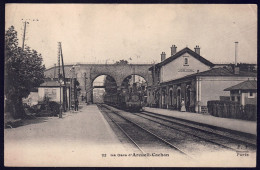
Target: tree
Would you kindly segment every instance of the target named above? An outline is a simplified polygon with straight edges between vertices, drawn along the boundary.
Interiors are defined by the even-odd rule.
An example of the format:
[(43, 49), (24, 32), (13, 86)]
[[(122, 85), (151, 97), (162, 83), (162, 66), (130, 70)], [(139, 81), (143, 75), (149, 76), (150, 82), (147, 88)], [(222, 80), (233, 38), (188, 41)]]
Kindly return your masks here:
[(237, 64), (241, 71), (242, 71), (257, 72), (256, 68), (256, 64), (241, 63), (239, 63)]
[[(251, 72), (257, 73), (257, 64), (240, 63), (237, 63), (237, 67), (239, 67), (240, 71)], [(235, 66), (235, 64), (233, 64), (229, 63), (227, 68), (232, 72), (234, 70)]]
[(114, 79), (110, 76), (106, 76), (104, 83), (105, 88), (105, 92), (110, 95), (113, 94), (115, 94), (117, 91), (117, 85)]
[(116, 63), (114, 64), (121, 65), (127, 65), (128, 63), (128, 61), (126, 60), (119, 60), (121, 61), (116, 61)]
[(6, 107), (6, 111), (10, 112), (14, 118), (23, 118), (25, 115), (24, 109), (22, 103), (22, 98), (27, 97), (32, 89), (39, 86), (40, 84), (44, 82), (44, 73), (45, 67), (42, 63), (42, 56), (35, 50), (31, 50), (30, 47), (26, 47), (25, 50), (18, 46), (18, 42), (17, 33), (12, 25), (5, 33), (5, 87)]

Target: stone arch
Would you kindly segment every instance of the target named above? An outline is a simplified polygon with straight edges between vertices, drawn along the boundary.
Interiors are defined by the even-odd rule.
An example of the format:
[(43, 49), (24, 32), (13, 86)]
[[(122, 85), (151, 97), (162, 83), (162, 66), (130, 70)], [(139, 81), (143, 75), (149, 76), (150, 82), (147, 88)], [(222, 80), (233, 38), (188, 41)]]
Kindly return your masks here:
[(142, 75), (137, 73), (132, 73), (134, 74), (130, 74), (122, 78), (120, 85), (121, 86), (123, 82), (126, 78), (130, 76), (135, 75), (142, 77), (145, 81), (145, 82), (148, 87), (148, 81), (145, 76)]
[(92, 87), (93, 85), (93, 84), (96, 78), (98, 78), (98, 77), (103, 75), (112, 77), (115, 81), (118, 87), (119, 85), (117, 83), (116, 78), (115, 78), (111, 75), (107, 73), (100, 73), (96, 75), (93, 77), (95, 78), (91, 78), (91, 83), (90, 81)]
[[(94, 84), (96, 79), (101, 76), (107, 76), (113, 79), (111, 80), (115, 82), (115, 86), (118, 87), (116, 80), (111, 74), (107, 73), (99, 73), (92, 77), (89, 83), (91, 88), (90, 87), (90, 92), (89, 90), (87, 95), (89, 99), (88, 98), (88, 102), (94, 103), (98, 101), (96, 99), (100, 100), (99, 101), (99, 102), (103, 100), (104, 99), (102, 99), (99, 97), (94, 95), (97, 93), (97, 91), (99, 91), (99, 90), (95, 88), (103, 88), (105, 89), (105, 84), (96, 85)], [(102, 93), (104, 92), (98, 92), (98, 93)], [(103, 85), (104, 87), (102, 87)], [(100, 87), (97, 87), (98, 86)], [(94, 90), (95, 89), (97, 90)]]
[[(152, 86), (152, 75), (150, 70), (149, 72), (149, 68), (153, 66), (152, 64), (127, 64), (123, 65), (117, 64), (81, 64), (79, 62), (75, 68), (75, 75), (79, 82), (80, 82), (80, 86), (82, 90), (81, 94), (86, 96), (86, 101), (89, 101), (90, 97), (90, 95), (88, 92), (92, 87), (93, 82), (98, 76), (102, 75), (106, 75), (110, 76), (114, 78), (119, 89), (125, 77), (126, 77), (130, 75), (138, 75), (144, 78), (148, 86)], [(46, 70), (44, 74), (45, 74), (45, 77), (57, 77), (57, 75), (53, 75), (57, 66)], [(66, 74), (66, 78), (71, 78), (73, 74), (70, 74), (70, 70), (73, 65), (65, 65), (64, 67)]]

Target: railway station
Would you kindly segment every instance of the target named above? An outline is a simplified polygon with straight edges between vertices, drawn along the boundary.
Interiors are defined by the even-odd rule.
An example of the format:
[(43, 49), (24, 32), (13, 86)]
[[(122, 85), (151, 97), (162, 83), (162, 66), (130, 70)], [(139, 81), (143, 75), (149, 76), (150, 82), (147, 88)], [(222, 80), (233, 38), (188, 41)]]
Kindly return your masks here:
[[(74, 158), (78, 161), (69, 161), (72, 155), (65, 156), (58, 165), (85, 165), (83, 160), (91, 160), (92, 154), (82, 157), (77, 157), (85, 152), (92, 153), (102, 162), (100, 166), (109, 165), (110, 161), (116, 158), (120, 163), (112, 164), (131, 166), (133, 162), (139, 166), (160, 166), (155, 160), (159, 158), (167, 162), (165, 166), (183, 166), (187, 164), (197, 166), (209, 165), (213, 166), (224, 165), (230, 166), (232, 160), (242, 166), (250, 159), (256, 158), (256, 140), (257, 136), (254, 105), (257, 99), (256, 72), (244, 69), (236, 65), (215, 65), (200, 55), (200, 47), (196, 46), (193, 51), (187, 47), (179, 51), (174, 44), (171, 48), (171, 56), (167, 58), (164, 51), (161, 55), (161, 62), (149, 65), (139, 64), (129, 64), (123, 61), (108, 65), (104, 64), (88, 65), (84, 64), (55, 66), (45, 71), (45, 81), (23, 101), (29, 105), (35, 105), (46, 109), (38, 114), (55, 116), (47, 119), (48, 128), (44, 127), (47, 132), (49, 128), (55, 128), (51, 133), (44, 132), (44, 136), (51, 139), (54, 147), (59, 149), (58, 153), (63, 152), (70, 152), (65, 146), (77, 154)], [(48, 104), (60, 102), (60, 107), (55, 115)], [(196, 160), (205, 160), (218, 155), (220, 159), (215, 163), (208, 160), (206, 165)], [(6, 136), (6, 140), (13, 141), (17, 138), (10, 133)], [(42, 137), (27, 132), (29, 138), (41, 139)], [(41, 156), (41, 160), (48, 160), (49, 150)], [(26, 165), (32, 158), (24, 156), (22, 162)], [(20, 151), (26, 155), (30, 152), (27, 147)], [(68, 140), (60, 146), (58, 144), (60, 139)], [(56, 165), (52, 160), (45, 164), (52, 166)], [(28, 127), (22, 127), (21, 131), (28, 131)], [(38, 158), (34, 165), (40, 165)], [(12, 150), (7, 150), (9, 154), (14, 154)], [(40, 124), (36, 129), (44, 128)], [(8, 148), (12, 148), (12, 141), (10, 143)], [(94, 143), (96, 147), (89, 147)], [(227, 155), (231, 159), (227, 162)], [(135, 162), (138, 157), (140, 163)], [(170, 162), (173, 158), (177, 162)], [(35, 154), (39, 152), (36, 148)], [(58, 82), (63, 79), (63, 83)], [(241, 160), (246, 155), (246, 159)], [(6, 160), (11, 164), (11, 160)], [(145, 163), (147, 159), (149, 164)]]
[[(62, 110), (58, 116), (67, 120), (80, 119), (72, 129), (79, 132), (68, 131), (68, 135), (80, 137), (76, 135), (84, 134), (86, 141), (92, 142), (104, 149), (105, 153), (97, 152), (105, 162), (114, 157), (129, 158), (134, 161), (136, 157), (151, 160), (161, 156), (167, 159), (181, 160), (190, 164), (199, 165), (195, 160), (223, 154), (230, 155), (230, 159), (238, 159), (242, 156), (246, 155), (251, 158), (256, 157), (256, 124), (254, 120), (256, 115), (250, 106), (257, 100), (256, 89), (256, 72), (244, 69), (236, 65), (220, 65), (214, 64), (200, 55), (200, 47), (196, 46), (193, 51), (187, 47), (177, 52), (177, 46), (172, 44), (170, 57), (166, 58), (166, 53), (162, 51), (160, 63), (150, 65), (136, 64), (129, 64), (123, 61), (108, 65), (88, 65), (84, 64), (70, 65), (62, 65), (62, 69), (56, 66), (46, 70), (45, 75), (46, 82), (39, 87), (38, 92), (41, 102), (47, 96), (50, 101), (61, 101)], [(62, 76), (67, 75), (62, 86), (57, 83), (60, 70), (64, 70)], [(83, 126), (86, 131), (82, 131), (79, 126)], [(245, 104), (240, 107), (239, 102)], [(217, 162), (211, 163), (217, 166)], [(127, 165), (131, 165), (128, 160)], [(165, 165), (173, 166), (169, 163)], [(109, 149), (103, 148), (109, 146)]]
[[(15, 160), (6, 158), (6, 163), (13, 165), (21, 164), (25, 167), (33, 162), (33, 166), (41, 166), (43, 162), (47, 166), (95, 166), (98, 160), (98, 166), (130, 166), (134, 165), (140, 167), (154, 166), (156, 167), (162, 164), (156, 160), (161, 157), (165, 161), (163, 166), (188, 166), (203, 166), (205, 165), (216, 166), (222, 165), (233, 166), (226, 160), (233, 161), (234, 151), (227, 147), (232, 147), (231, 143), (224, 148), (216, 139), (214, 141), (201, 142), (204, 140), (198, 140), (199, 135), (191, 140), (200, 141), (201, 144), (189, 143), (193, 131), (187, 131), (188, 127), (183, 126), (182, 129), (187, 135), (180, 142), (183, 144), (178, 143), (178, 147), (167, 139), (167, 141), (163, 138), (158, 128), (154, 129), (148, 129), (142, 124), (142, 129), (138, 126), (133, 129), (134, 122), (133, 113), (130, 115), (125, 115), (129, 121), (132, 121), (130, 128), (128, 123), (123, 121), (121, 116), (117, 117), (113, 114), (118, 113), (119, 110), (109, 106), (91, 104), (86, 106), (85, 103), (81, 103), (79, 111), (65, 112), (62, 119), (49, 118), (45, 123), (40, 123), (35, 126), (31, 125), (21, 127), (16, 129), (26, 134), (25, 136), (17, 135), (15, 131), (9, 128), (5, 140), (7, 141), (5, 153), (12, 155), (18, 152), (24, 155), (23, 157), (17, 157)], [(228, 159), (224, 156), (216, 161), (206, 164), (198, 161), (199, 158), (210, 161), (210, 158), (217, 154), (222, 155), (224, 150), (225, 155), (229, 155)], [(16, 140), (21, 140), (20, 145), (25, 147), (13, 150)], [(232, 126), (236, 124), (235, 120), (231, 120), (224, 122), (224, 126)], [(234, 140), (239, 134), (234, 135), (231, 131), (229, 141)], [(27, 138), (31, 138), (32, 144), (29, 146), (25, 144)], [(172, 126), (172, 137), (179, 133)], [(33, 127), (35, 131), (41, 131), (41, 133), (31, 133), (29, 129)], [(241, 152), (234, 152), (239, 154), (244, 153), (245, 148), (241, 145)], [(157, 110), (146, 110), (151, 114), (156, 114)], [(246, 166), (246, 160), (240, 162), (239, 166)], [(192, 153), (189, 147), (189, 145), (197, 148)], [(164, 120), (169, 113), (161, 113)], [(200, 124), (194, 123), (193, 127), (200, 128)], [(47, 140), (51, 140), (52, 145), (47, 146)], [(59, 158), (59, 161), (50, 156), (55, 152), (55, 158)], [(252, 151), (247, 159), (252, 159)], [(253, 124), (247, 124), (249, 130)], [(202, 130), (210, 130), (210, 127)], [(146, 135), (145, 139), (140, 135)], [(114, 159), (119, 160), (115, 164)], [(252, 148), (250, 144), (247, 149)], [(176, 111), (172, 111), (174, 116)], [(60, 139), (62, 139), (62, 144), (60, 144)], [(159, 147), (154, 147), (156, 143)], [(203, 117), (199, 120), (203, 121)], [(171, 132), (163, 132), (168, 134)], [(33, 157), (31, 155), (39, 155)], [(214, 121), (219, 123), (219, 120)], [(152, 126), (155, 126), (155, 121)], [(137, 132), (139, 135), (135, 135)], [(211, 145), (215, 145), (213, 148)]]
[(248, 167), (256, 167), (257, 147), (257, 52), (257, 5), (249, 4), (109, 4), (10, 4), (5, 5), (6, 13), (4, 72), (4, 166), (9, 167)]

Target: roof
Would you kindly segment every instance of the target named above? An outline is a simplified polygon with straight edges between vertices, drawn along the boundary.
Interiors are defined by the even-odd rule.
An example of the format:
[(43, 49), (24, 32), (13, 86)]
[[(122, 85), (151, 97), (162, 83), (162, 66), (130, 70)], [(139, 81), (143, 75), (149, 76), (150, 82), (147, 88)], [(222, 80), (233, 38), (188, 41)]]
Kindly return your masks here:
[(47, 81), (43, 83), (39, 86), (42, 87), (60, 87), (60, 83), (56, 81)]
[(185, 76), (183, 78), (195, 76), (228, 76), (245, 77), (256, 77), (257, 75), (257, 73), (244, 71), (239, 71), (239, 74), (234, 74), (233, 70), (231, 70), (225, 67), (220, 67), (218, 68), (212, 68), (209, 70), (208, 70), (201, 72), (196, 73)]
[(228, 88), (224, 89), (224, 91), (239, 90), (257, 90), (257, 81), (255, 80), (248, 80), (246, 81), (245, 81), (236, 85), (232, 86)]
[[(234, 74), (233, 70), (231, 70), (225, 67), (219, 67), (217, 68), (212, 68), (209, 70), (192, 74), (182, 77), (181, 78), (170, 81), (171, 82), (179, 80), (184, 79), (190, 78), (198, 76), (211, 76), (213, 77), (218, 76), (235, 77), (257, 77), (257, 73), (244, 71), (239, 71), (239, 74)], [(164, 82), (161, 84), (166, 83), (170, 83), (168, 82)]]
[[(157, 64), (154, 66), (159, 67), (160, 67), (169, 63), (170, 62), (171, 62), (184, 54), (187, 53), (189, 54), (200, 61), (200, 62), (204, 63), (204, 64), (209, 66), (212, 67), (214, 66), (214, 64), (201, 56), (187, 47), (183, 49), (178, 52), (174, 55)], [(149, 70), (150, 70), (154, 67), (150, 67)]]

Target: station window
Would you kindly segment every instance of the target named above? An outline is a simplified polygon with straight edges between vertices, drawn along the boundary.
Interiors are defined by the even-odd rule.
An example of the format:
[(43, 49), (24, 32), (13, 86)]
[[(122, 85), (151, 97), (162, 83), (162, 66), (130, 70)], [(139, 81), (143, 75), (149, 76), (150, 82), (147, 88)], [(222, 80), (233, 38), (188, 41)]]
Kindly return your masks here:
[(231, 101), (235, 101), (235, 97), (233, 96), (231, 96)]
[(188, 57), (184, 57), (184, 66), (189, 66), (189, 64)]
[(237, 96), (237, 101), (240, 102), (240, 96)]
[(248, 98), (254, 98), (254, 93), (253, 92), (249, 92), (248, 94)]

